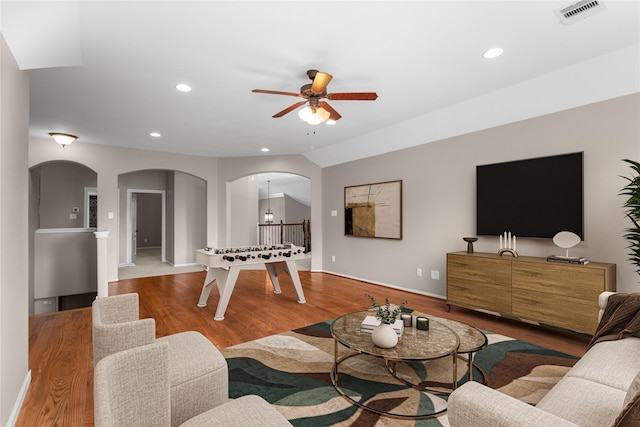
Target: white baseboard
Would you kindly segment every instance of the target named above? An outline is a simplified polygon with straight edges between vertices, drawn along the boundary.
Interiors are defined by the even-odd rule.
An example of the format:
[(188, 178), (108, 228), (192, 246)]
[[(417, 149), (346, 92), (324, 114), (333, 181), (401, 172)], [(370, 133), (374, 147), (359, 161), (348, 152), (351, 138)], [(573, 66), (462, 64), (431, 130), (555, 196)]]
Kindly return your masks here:
[(28, 370), (23, 382), (19, 395), (17, 397), (6, 425), (9, 427), (14, 427), (16, 423), (25, 398), (30, 385), (31, 379), (31, 370)]
[(188, 267), (200, 265), (202, 264), (196, 263), (189, 263), (177, 264), (173, 264), (168, 261), (166, 262), (168, 263), (174, 267)]
[(423, 295), (440, 299), (446, 300), (446, 296), (431, 293), (412, 289), (407, 288), (380, 282), (372, 281), (373, 280), (363, 278), (346, 275), (340, 273), (324, 270), (322, 272), (356, 280), (386, 287), (400, 290), (412, 293)]

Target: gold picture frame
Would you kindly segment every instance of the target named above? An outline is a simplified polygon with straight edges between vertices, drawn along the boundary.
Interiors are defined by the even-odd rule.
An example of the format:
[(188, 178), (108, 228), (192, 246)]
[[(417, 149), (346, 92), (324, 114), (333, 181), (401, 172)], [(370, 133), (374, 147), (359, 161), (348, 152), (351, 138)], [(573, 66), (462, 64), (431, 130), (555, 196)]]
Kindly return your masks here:
[(402, 239), (402, 180), (375, 183), (344, 187), (345, 235), (357, 237), (367, 237), (391, 239)]

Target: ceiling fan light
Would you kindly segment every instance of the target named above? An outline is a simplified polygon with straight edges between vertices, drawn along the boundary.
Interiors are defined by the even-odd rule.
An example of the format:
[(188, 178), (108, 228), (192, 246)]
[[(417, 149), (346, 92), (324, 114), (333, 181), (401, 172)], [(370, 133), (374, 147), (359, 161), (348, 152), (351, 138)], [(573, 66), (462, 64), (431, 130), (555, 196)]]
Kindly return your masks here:
[(309, 124), (315, 125), (324, 122), (328, 119), (330, 115), (329, 111), (328, 111), (321, 107), (316, 108), (315, 113), (310, 106), (308, 106), (298, 111), (298, 114), (301, 119)]
[(326, 125), (334, 125), (338, 122), (336, 120), (330, 119), (326, 121)]

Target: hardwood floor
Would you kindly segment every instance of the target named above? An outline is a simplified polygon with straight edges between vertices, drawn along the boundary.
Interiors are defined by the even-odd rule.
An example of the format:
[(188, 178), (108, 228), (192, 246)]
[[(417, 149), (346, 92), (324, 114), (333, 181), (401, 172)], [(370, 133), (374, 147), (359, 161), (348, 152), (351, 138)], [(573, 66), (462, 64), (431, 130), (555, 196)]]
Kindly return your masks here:
[[(219, 322), (213, 320), (218, 298), (217, 290), (212, 291), (207, 307), (196, 308), (205, 274), (201, 272), (146, 278), (122, 280), (109, 285), (109, 295), (133, 292), (140, 294), (140, 316), (155, 318), (157, 337), (188, 330), (195, 330), (205, 334), (219, 349), (333, 318), (348, 312), (371, 308), (364, 294), (369, 293), (379, 301), (389, 298), (392, 303), (409, 302), (408, 307), (434, 315), (453, 319), (487, 330), (534, 343), (580, 357), (585, 352), (590, 336), (540, 327), (454, 307), (448, 313), (442, 300), (323, 273), (299, 271), (307, 303), (298, 305), (293, 285), (287, 275), (280, 275), (282, 294), (274, 295), (266, 270), (246, 270), (241, 272), (223, 321)], [(16, 426), (93, 426), (93, 373), (91, 323), (91, 308), (86, 308), (52, 314), (32, 316), (29, 322), (29, 366), (32, 375), (31, 384), (17, 422)]]

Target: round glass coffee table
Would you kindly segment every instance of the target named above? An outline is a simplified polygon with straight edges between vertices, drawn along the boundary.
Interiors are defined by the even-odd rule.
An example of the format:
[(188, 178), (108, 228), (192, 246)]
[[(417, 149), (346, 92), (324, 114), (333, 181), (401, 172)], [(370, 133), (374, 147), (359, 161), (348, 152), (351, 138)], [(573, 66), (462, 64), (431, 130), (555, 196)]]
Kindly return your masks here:
[[(405, 414), (380, 410), (353, 398), (340, 387), (340, 364), (355, 356), (365, 355), (383, 359), (388, 373), (402, 383), (417, 390), (437, 396), (449, 393), (455, 389), (458, 381), (458, 359), (466, 360), (468, 369), (468, 379), (473, 380), (473, 366), (472, 357), (473, 353), (487, 347), (487, 338), (480, 330), (456, 321), (432, 316), (414, 311), (412, 327), (405, 327), (397, 345), (389, 349), (380, 348), (372, 343), (371, 333), (361, 332), (361, 323), (367, 315), (376, 315), (371, 310), (346, 314), (336, 319), (331, 326), (331, 332), (334, 339), (334, 362), (330, 376), (335, 389), (346, 399), (355, 405), (376, 413), (397, 418), (422, 419), (440, 416), (446, 411), (446, 400), (438, 399), (427, 413)], [(415, 383), (398, 373), (398, 363), (421, 363), (450, 358), (451, 374), (451, 387), (426, 387)], [(429, 330), (418, 330), (415, 326), (417, 316), (427, 317), (429, 321)], [(354, 350), (340, 356), (341, 346)], [(480, 382), (486, 382), (486, 374), (475, 365), (481, 374)]]

